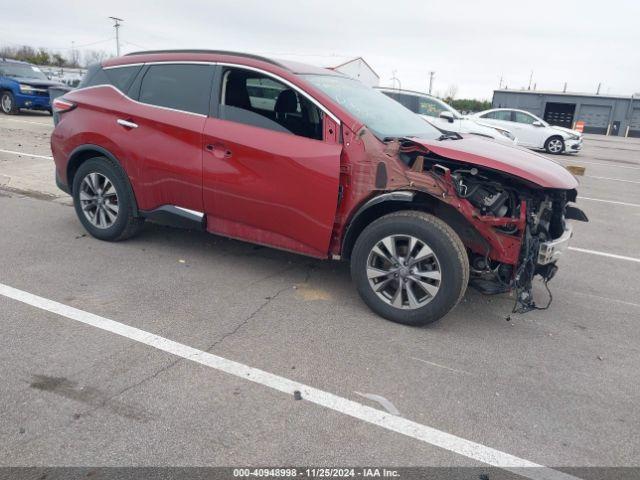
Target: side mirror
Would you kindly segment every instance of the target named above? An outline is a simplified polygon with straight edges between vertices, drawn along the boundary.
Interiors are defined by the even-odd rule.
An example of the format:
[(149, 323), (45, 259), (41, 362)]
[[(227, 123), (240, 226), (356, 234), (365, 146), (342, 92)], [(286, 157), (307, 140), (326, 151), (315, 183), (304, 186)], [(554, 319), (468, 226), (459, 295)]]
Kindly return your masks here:
[(542, 122), (536, 120), (536, 121), (533, 122), (532, 125), (538, 127), (542, 127), (544, 126)]
[(439, 114), (439, 117), (444, 119), (448, 120), (449, 123), (453, 123), (454, 121), (454, 116), (452, 112), (448, 111), (444, 111)]

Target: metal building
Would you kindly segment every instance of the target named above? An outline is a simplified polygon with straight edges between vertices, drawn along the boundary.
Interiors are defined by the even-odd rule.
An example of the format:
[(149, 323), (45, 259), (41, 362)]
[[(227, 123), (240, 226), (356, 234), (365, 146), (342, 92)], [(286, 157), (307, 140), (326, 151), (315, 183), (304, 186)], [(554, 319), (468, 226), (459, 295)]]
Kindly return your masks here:
[(606, 135), (640, 137), (640, 95), (636, 94), (630, 96), (608, 95), (528, 90), (494, 90), (492, 108), (514, 108), (526, 110), (542, 118), (550, 124), (572, 128), (580, 121), (584, 122), (584, 133), (592, 133)]

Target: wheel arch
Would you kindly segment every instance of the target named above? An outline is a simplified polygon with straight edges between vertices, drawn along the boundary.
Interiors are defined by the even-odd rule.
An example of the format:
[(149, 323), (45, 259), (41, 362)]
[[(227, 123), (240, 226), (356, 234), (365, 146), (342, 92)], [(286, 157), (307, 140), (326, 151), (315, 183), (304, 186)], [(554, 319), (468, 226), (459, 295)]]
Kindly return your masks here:
[(136, 197), (127, 174), (120, 161), (108, 150), (101, 146), (90, 144), (85, 144), (75, 148), (70, 155), (66, 170), (67, 184), (69, 193), (73, 195), (73, 180), (78, 169), (85, 161), (98, 156), (102, 156), (107, 158), (120, 168), (124, 175), (129, 192), (133, 201), (133, 205), (134, 215), (139, 215)]
[(362, 205), (352, 217), (344, 233), (341, 248), (341, 258), (349, 260), (354, 246), (358, 237), (370, 223), (387, 214), (403, 210), (417, 210), (429, 213), (444, 221), (454, 230), (466, 246), (473, 245), (487, 251), (491, 248), (488, 243), (476, 229), (458, 210), (430, 194), (415, 190), (403, 190), (401, 191), (389, 192), (373, 197)]

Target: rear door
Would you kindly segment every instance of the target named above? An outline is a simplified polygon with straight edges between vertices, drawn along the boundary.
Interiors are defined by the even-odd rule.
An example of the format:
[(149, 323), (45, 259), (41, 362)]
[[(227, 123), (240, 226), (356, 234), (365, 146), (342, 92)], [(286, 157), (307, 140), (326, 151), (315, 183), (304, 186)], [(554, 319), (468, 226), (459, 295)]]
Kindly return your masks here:
[(136, 195), (141, 210), (150, 210), (163, 206), (175, 206), (203, 213), (202, 188), (202, 133), (208, 113), (214, 65), (173, 63), (169, 64), (149, 64), (130, 89), (131, 95), (136, 101), (130, 101), (126, 111), (121, 113), (115, 120), (119, 130), (118, 141), (123, 149), (139, 167), (135, 181)]
[(339, 124), (292, 85), (269, 74), (238, 68), (220, 67), (213, 100), (214, 115), (206, 120), (203, 138), (203, 193), (208, 231), (319, 257), (327, 257), (337, 204), (341, 146), (337, 141)]

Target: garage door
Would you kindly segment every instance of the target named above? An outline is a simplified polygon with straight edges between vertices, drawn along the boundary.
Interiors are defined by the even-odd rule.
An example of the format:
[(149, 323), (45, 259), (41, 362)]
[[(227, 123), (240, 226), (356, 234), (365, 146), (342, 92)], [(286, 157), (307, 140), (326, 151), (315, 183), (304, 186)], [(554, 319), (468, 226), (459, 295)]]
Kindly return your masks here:
[(576, 104), (564, 103), (548, 102), (545, 107), (544, 120), (551, 124), (568, 128), (572, 128), (574, 115)]
[(607, 132), (608, 125), (611, 108), (610, 106), (588, 105), (582, 105), (577, 120), (585, 122), (584, 133), (606, 134)]
[(628, 136), (631, 137), (640, 137), (640, 108), (634, 108), (632, 111), (632, 115), (630, 125)]

